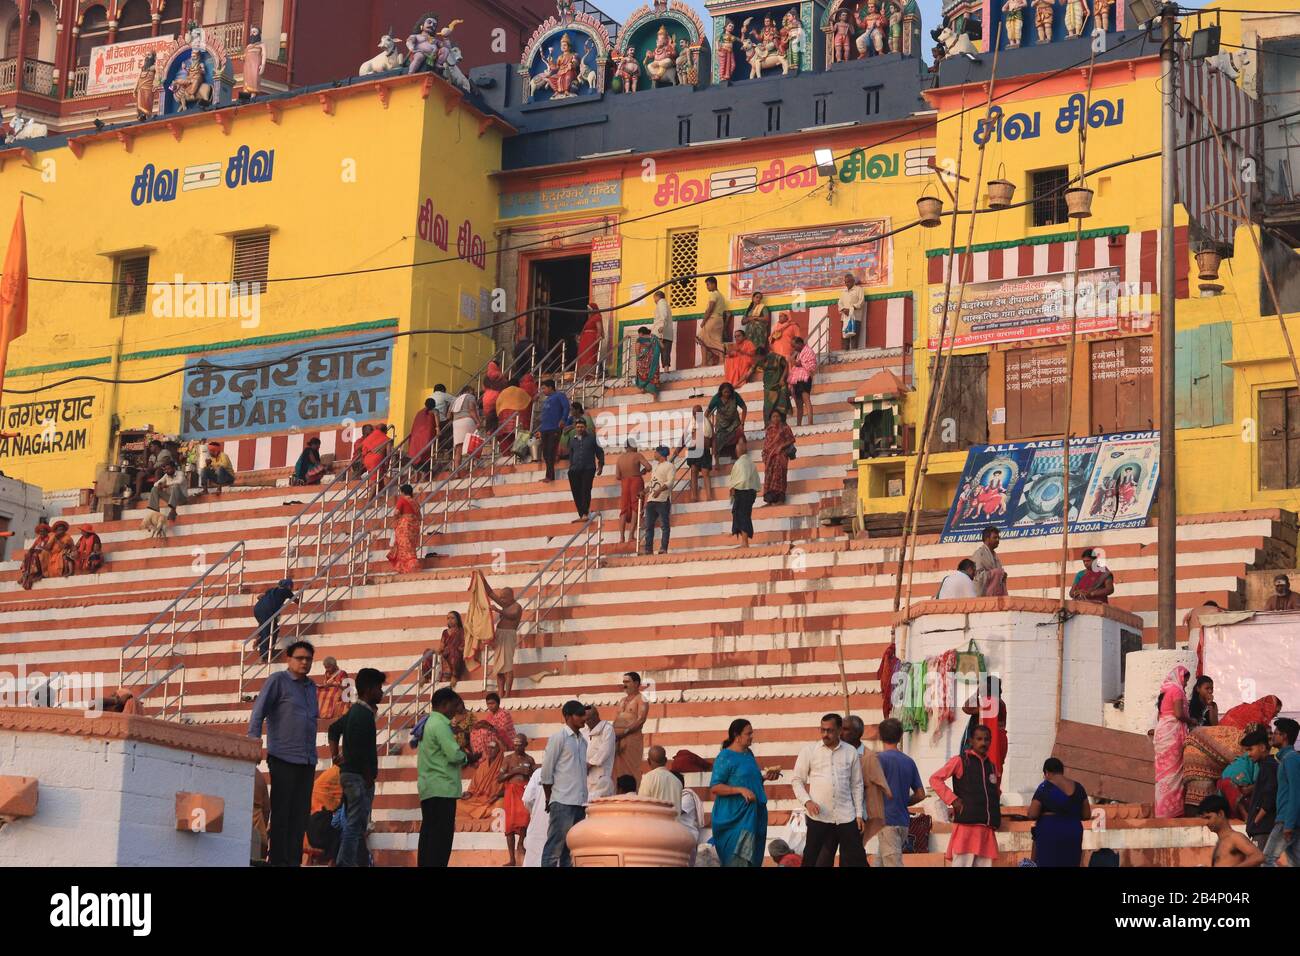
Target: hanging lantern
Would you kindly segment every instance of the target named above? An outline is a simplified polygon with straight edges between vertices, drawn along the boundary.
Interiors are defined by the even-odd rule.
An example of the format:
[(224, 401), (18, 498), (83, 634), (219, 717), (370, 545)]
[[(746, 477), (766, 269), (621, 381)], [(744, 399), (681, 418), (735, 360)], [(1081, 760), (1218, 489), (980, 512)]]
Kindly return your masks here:
[(917, 199), (918, 212), (920, 223), (923, 227), (931, 228), (936, 227), (940, 224), (943, 204), (941, 199), (931, 196), (923, 196)]
[(1199, 274), (1199, 279), (1210, 281), (1217, 280), (1219, 276), (1219, 270), (1222, 258), (1217, 249), (1213, 247), (1206, 247), (1196, 252), (1196, 257)]
[(1082, 219), (1091, 218), (1091, 204), (1094, 193), (1092, 189), (1084, 187), (1073, 187), (1065, 190), (1064, 196), (1067, 204), (1069, 218)]

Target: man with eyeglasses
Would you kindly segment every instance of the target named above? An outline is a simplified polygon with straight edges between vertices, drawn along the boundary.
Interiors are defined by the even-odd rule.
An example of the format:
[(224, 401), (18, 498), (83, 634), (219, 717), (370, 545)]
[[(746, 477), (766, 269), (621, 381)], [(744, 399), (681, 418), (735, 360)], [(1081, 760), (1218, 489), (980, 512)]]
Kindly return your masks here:
[(265, 722), (267, 762), (271, 778), (270, 863), (274, 866), (299, 866), (309, 817), (317, 754), (318, 699), (316, 685), (308, 677), (314, 657), (314, 647), (306, 641), (296, 641), (286, 649), (286, 669), (271, 675), (266, 681), (254, 704), (248, 732), (249, 737), (260, 739)]

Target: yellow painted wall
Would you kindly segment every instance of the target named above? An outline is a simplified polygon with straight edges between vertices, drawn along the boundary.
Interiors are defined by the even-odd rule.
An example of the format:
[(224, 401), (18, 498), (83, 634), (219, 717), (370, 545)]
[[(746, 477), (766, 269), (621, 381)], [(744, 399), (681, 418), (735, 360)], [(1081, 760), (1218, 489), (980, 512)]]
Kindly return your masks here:
[[(29, 332), (11, 348), (4, 405), (83, 395), (96, 396), (85, 449), (26, 457), (0, 456), (5, 473), (53, 489), (88, 486), (109, 453), (109, 416), (115, 411), (124, 429), (147, 425), (169, 434), (179, 429), (182, 375), (118, 387), (82, 382), (30, 396), (19, 393), (82, 374), (113, 378), (113, 356), (167, 349), (178, 354), (122, 362), (118, 378), (142, 379), (181, 368), (189, 351), (217, 343), (245, 347), (270, 338), (397, 320), (397, 330), (452, 327), (462, 334), (404, 338), (395, 342), (390, 417), (404, 425), (436, 380), (454, 388), (485, 361), (492, 343), (456, 312), (462, 288), (477, 298), (492, 272), (459, 260), (413, 269), (411, 263), (457, 256), (456, 233), (466, 219), (480, 235), (492, 225), (496, 188), (482, 173), (499, 163), (501, 134), (495, 126), (481, 133), (477, 113), (445, 104), (440, 80), (426, 99), (418, 81), (386, 81), (387, 106), (371, 87), (337, 98), (330, 115), (314, 94), (279, 103), (275, 115), (262, 102), (235, 110), (227, 132), (208, 114), (182, 120), (171, 133), (164, 124), (133, 127), (128, 149), (111, 134), (87, 144), (80, 158), (67, 146), (35, 153), (29, 163), (9, 157), (0, 173), (0, 218), (6, 238), (20, 193), (24, 195), (30, 275), (71, 281), (30, 283)], [(257, 316), (159, 317), (153, 288), (144, 314), (112, 316), (111, 287), (115, 251), (152, 247), (149, 282), (223, 282), (231, 277), (233, 232), (271, 227), (269, 279), (396, 267), (368, 273), (269, 284)], [(242, 146), (275, 152), (272, 181), (178, 192), (174, 201), (133, 205), (132, 185), (145, 166), (175, 170), (202, 163), (225, 162)], [(449, 254), (416, 237), (418, 205), (431, 195), (452, 226)], [(83, 362), (87, 368), (32, 370)]]

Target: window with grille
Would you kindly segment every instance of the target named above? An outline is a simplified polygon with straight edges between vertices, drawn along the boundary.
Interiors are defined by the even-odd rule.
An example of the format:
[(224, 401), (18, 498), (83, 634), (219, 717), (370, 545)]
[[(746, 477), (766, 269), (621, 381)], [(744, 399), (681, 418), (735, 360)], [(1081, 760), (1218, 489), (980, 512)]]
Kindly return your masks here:
[(1068, 220), (1068, 210), (1064, 194), (1069, 178), (1068, 170), (1065, 166), (1031, 173), (1031, 186), (1033, 226), (1042, 226), (1065, 224)]
[(767, 132), (772, 133), (780, 131), (781, 125), (781, 102), (767, 103)]
[[(696, 275), (698, 264), (699, 233), (695, 230), (670, 233), (669, 272), (671, 279)], [(692, 278), (673, 283), (669, 288), (669, 303), (673, 309), (695, 307), (697, 300), (697, 281)]]
[(270, 235), (264, 233), (238, 236), (234, 237), (233, 244), (232, 284), (235, 294), (261, 294), (265, 292), (268, 269)]
[(866, 115), (873, 115), (880, 112), (880, 98), (881, 86), (873, 86), (865, 88), (865, 102), (864, 111)]
[(691, 121), (690, 117), (679, 117), (679, 145), (684, 146), (689, 145), (691, 141)]
[(722, 110), (716, 112), (716, 139), (724, 139), (730, 137), (730, 128), (731, 110)]
[(149, 263), (149, 256), (145, 256), (120, 258), (116, 261), (113, 316), (123, 316), (145, 312), (147, 298)]
[(813, 126), (825, 125), (827, 122), (827, 97), (823, 96), (815, 97), (814, 104), (814, 111)]

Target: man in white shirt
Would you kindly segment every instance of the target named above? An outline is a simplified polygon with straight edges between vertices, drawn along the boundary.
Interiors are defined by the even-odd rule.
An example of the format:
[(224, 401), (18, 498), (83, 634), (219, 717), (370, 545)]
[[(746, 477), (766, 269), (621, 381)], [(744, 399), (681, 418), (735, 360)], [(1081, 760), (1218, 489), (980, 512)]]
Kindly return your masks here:
[(655, 451), (655, 463), (652, 469), (647, 493), (644, 520), (645, 525), (644, 554), (648, 555), (653, 553), (653, 540), (656, 524), (661, 521), (663, 525), (660, 554), (666, 554), (669, 546), (670, 530), (671, 491), (676, 469), (670, 459), (670, 450), (665, 446), (660, 446)]
[(805, 745), (797, 758), (792, 780), (795, 796), (807, 811), (807, 839), (802, 866), (830, 867), (834, 865), (835, 854), (838, 847), (842, 867), (867, 867), (862, 835), (864, 827), (865, 802), (861, 763), (856, 749), (841, 740), (842, 718), (837, 714), (826, 714), (820, 722), (821, 743)]
[(179, 473), (174, 462), (169, 459), (163, 466), (163, 474), (156, 479), (150, 493), (149, 507), (154, 510), (161, 510), (161, 505), (165, 502), (169, 508), (168, 518), (176, 520), (178, 506), (187, 503), (185, 488), (187, 481), (186, 477)]
[(530, 817), (523, 843), (524, 851), (524, 866), (540, 868), (549, 826), (549, 815), (547, 811), (545, 794), (541, 784), (541, 770), (540, 765), (533, 773), (525, 789), (522, 799)]
[(683, 785), (676, 775), (667, 769), (668, 759), (663, 746), (655, 745), (650, 747), (647, 753), (647, 761), (651, 768), (642, 778), (637, 795), (668, 803), (680, 809)]
[(660, 362), (662, 369), (666, 370), (670, 369), (675, 335), (674, 322), (669, 304), (666, 299), (664, 292), (662, 290), (654, 292), (655, 314), (652, 326), (652, 332), (661, 342), (661, 358)]
[(572, 863), (567, 841), (568, 830), (585, 818), (585, 807), (588, 801), (586, 782), (587, 766), (586, 741), (579, 732), (585, 721), (586, 706), (576, 700), (569, 700), (562, 707), (563, 726), (548, 738), (541, 769), (540, 781), (545, 797), (549, 822), (542, 863), (543, 868), (571, 867)]
[(612, 772), (616, 754), (616, 739), (612, 722), (600, 719), (597, 708), (593, 705), (588, 705), (581, 734), (587, 740), (587, 777), (588, 801), (615, 794)]
[(946, 575), (942, 581), (936, 598), (942, 600), (948, 599), (973, 598), (978, 596), (974, 582), (976, 567), (974, 560), (967, 558), (958, 563), (957, 570)]
[(838, 306), (842, 324), (843, 349), (856, 349), (865, 324), (865, 292), (857, 283), (853, 274), (845, 274), (845, 290), (841, 294)]

